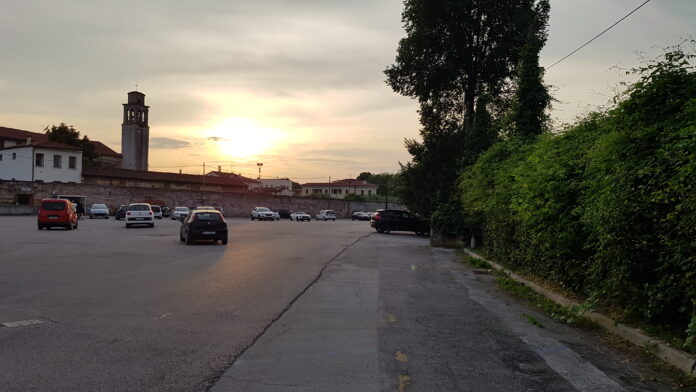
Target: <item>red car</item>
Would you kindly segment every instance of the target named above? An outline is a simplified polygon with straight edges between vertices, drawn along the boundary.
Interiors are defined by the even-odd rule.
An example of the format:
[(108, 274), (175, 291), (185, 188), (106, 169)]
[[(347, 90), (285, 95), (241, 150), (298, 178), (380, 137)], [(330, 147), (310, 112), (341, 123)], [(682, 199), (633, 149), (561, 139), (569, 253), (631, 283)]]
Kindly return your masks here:
[(38, 220), (38, 229), (41, 230), (45, 228), (47, 229), (54, 226), (64, 227), (69, 230), (76, 229), (78, 228), (78, 217), (75, 206), (71, 201), (63, 199), (43, 199), (39, 207)]

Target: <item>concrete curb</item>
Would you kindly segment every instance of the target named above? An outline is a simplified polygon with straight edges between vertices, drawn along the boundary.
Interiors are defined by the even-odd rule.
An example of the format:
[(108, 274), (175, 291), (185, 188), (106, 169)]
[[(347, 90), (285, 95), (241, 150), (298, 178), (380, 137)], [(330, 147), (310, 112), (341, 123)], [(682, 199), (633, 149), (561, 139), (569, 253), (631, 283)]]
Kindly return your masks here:
[[(658, 358), (679, 369), (691, 377), (696, 376), (696, 357), (683, 351), (670, 346), (664, 341), (651, 337), (639, 330), (617, 322), (599, 313), (592, 311), (585, 311), (583, 315), (602, 327), (607, 330), (637, 346), (644, 348)], [(580, 306), (580, 304), (564, 297), (518, 275), (498, 264), (484, 258), (471, 250), (464, 248), (463, 250), (472, 257), (486, 261), (497, 270), (501, 271), (517, 282), (522, 283), (555, 302), (563, 306)]]

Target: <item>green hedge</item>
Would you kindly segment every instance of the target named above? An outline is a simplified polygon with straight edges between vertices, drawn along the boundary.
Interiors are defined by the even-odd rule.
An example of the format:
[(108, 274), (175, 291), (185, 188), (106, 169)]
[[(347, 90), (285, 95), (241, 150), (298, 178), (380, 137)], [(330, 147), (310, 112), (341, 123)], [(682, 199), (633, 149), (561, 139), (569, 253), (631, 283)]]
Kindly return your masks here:
[(641, 76), (618, 100), (614, 108), (605, 112), (591, 114), (558, 134), (541, 135), (532, 143), (515, 140), (506, 140), (498, 143), (481, 156), (475, 164), (464, 171), (460, 179), (462, 213), (471, 225), (481, 226), (487, 251), (511, 265), (555, 282), (569, 290), (620, 310), (626, 318), (661, 325), (691, 336), (690, 344), (696, 344), (696, 216), (696, 75), (688, 63), (689, 57), (677, 50), (666, 54), (665, 59), (638, 70)]

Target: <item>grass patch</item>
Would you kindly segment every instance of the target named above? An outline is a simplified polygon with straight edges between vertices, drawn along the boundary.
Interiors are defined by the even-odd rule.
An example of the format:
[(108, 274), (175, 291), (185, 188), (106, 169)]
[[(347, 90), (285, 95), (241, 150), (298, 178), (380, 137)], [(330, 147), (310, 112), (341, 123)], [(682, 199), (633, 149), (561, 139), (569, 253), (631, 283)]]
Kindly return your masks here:
[(463, 252), (458, 253), (459, 258), (462, 263), (467, 263), (475, 268), (486, 269), (492, 269), (492, 266), (485, 260), (473, 257)]
[(544, 328), (543, 324), (542, 324), (532, 316), (527, 314), (523, 314), (523, 315), (527, 320), (530, 324), (534, 325), (540, 328)]
[[(597, 327), (594, 323), (580, 314), (580, 309), (576, 307), (566, 307), (558, 304), (538, 293), (528, 286), (517, 282), (506, 276), (499, 276), (496, 280), (496, 284), (505, 291), (517, 297), (525, 300), (535, 305), (541, 312), (555, 320), (583, 329), (596, 329)], [(538, 321), (534, 322), (530, 319), (531, 316), (525, 315), (530, 323), (537, 325)]]

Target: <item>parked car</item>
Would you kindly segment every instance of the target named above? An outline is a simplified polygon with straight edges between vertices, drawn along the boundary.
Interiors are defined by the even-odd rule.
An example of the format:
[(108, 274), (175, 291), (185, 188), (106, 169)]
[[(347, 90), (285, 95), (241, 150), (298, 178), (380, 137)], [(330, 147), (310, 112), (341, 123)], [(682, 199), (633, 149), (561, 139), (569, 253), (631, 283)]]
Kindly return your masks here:
[(195, 210), (215, 210), (215, 207), (211, 206), (196, 206), (192, 209)]
[(304, 212), (293, 212), (290, 216), (290, 220), (299, 221), (311, 221), (311, 216), (308, 214)]
[(331, 220), (335, 221), (336, 220), (336, 216), (334, 211), (332, 210), (321, 210), (317, 213), (316, 218), (318, 220), (325, 220), (323, 221)]
[(221, 213), (224, 217), (224, 212), (222, 207), (218, 206), (214, 207), (214, 209)]
[(90, 219), (99, 218), (103, 218), (108, 219), (109, 217), (109, 211), (108, 207), (104, 204), (94, 204), (90, 207), (89, 214)]
[(371, 213), (364, 212), (360, 211), (356, 211), (351, 214), (351, 220), (356, 221), (354, 220), (365, 221), (369, 221), (371, 218)]
[(129, 228), (134, 225), (147, 225), (152, 228), (154, 228), (154, 215), (150, 204), (146, 203), (133, 203), (128, 206), (128, 210), (126, 212), (126, 228)]
[(68, 200), (62, 199), (43, 199), (39, 206), (38, 219), (38, 229), (41, 230), (45, 228), (48, 229), (55, 226), (64, 227), (68, 230), (77, 229), (78, 227), (78, 215), (76, 209), (75, 204)]
[(291, 216), (292, 212), (291, 210), (283, 209), (279, 209), (278, 212), (280, 218), (285, 219), (290, 219), (290, 214)]
[(279, 211), (275, 210), (271, 210), (273, 214), (273, 219), (277, 220), (278, 221), (280, 220), (280, 216)]
[(180, 207), (175, 207), (172, 213), (171, 214), (171, 219), (174, 220), (179, 220), (182, 218), (186, 217), (189, 213), (190, 211), (188, 207), (184, 207), (178, 206)]
[(120, 206), (114, 215), (116, 220), (125, 219), (126, 213), (128, 206), (129, 205), (120, 205)]
[(200, 240), (219, 241), (223, 244), (227, 244), (228, 240), (228, 231), (226, 222), (220, 212), (211, 208), (210, 210), (193, 210), (186, 218), (183, 222), (180, 229), (180, 241), (184, 242), (188, 245), (192, 244), (196, 241)]
[(428, 235), (430, 231), (430, 226), (429, 221), (422, 219), (416, 215), (412, 214), (407, 211), (399, 210), (391, 210), (381, 209), (376, 211), (372, 217), (370, 225), (380, 233), (389, 233), (392, 231), (412, 231), (419, 235)]
[(161, 207), (162, 213), (162, 217), (170, 217), (170, 209), (168, 207), (164, 206)]
[(161, 207), (157, 205), (151, 205), (151, 210), (152, 208), (154, 218), (157, 219), (162, 219), (163, 215)]
[(251, 212), (251, 213), (250, 217), (252, 221), (255, 220), (272, 220), (276, 219), (273, 212), (268, 208), (266, 207), (255, 207)]

